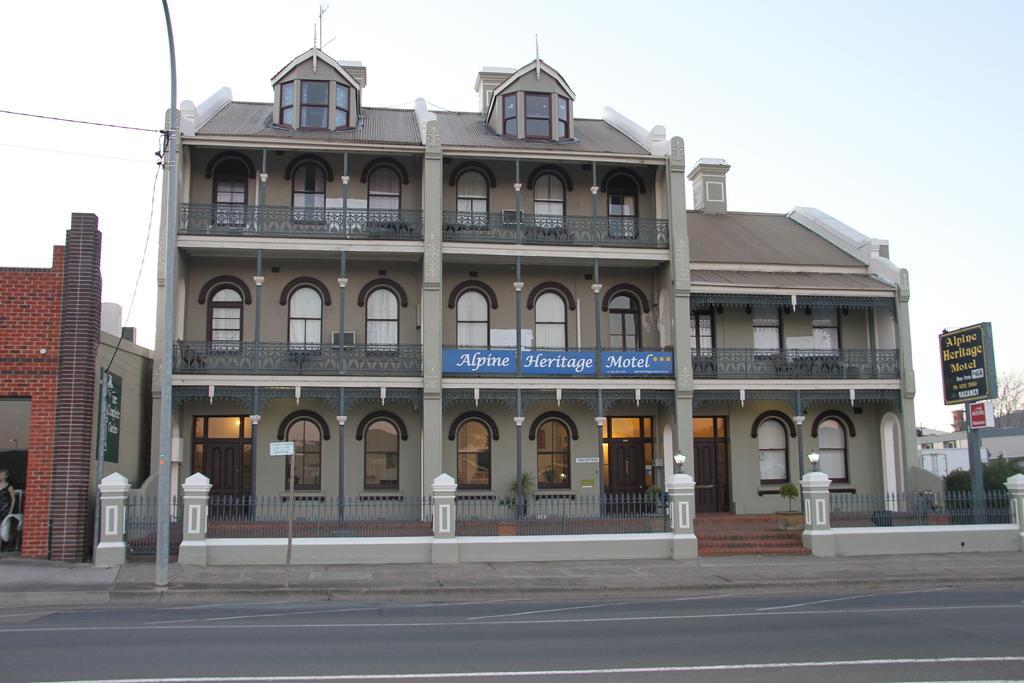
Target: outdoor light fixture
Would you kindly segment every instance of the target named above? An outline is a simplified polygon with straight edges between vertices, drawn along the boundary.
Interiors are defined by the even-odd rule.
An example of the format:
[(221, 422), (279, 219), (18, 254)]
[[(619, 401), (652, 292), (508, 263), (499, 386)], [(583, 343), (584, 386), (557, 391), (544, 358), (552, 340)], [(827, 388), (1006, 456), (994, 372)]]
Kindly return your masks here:
[(812, 465), (812, 471), (819, 471), (820, 454), (816, 452), (810, 452), (807, 456)]
[(803, 426), (805, 419), (805, 415), (797, 415), (793, 417), (793, 421), (797, 427)]
[(676, 473), (681, 473), (683, 470), (683, 466), (687, 457), (681, 453), (677, 453), (672, 457), (675, 463), (676, 469)]

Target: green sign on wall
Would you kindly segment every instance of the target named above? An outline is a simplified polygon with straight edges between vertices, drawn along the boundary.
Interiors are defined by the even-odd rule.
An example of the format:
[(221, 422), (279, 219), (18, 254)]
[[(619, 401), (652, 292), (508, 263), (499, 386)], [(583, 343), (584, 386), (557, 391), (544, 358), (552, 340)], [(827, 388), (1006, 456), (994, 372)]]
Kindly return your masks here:
[[(103, 374), (106, 384), (106, 447), (104, 453), (104, 462), (117, 463), (119, 458), (119, 437), (121, 421), (121, 400), (122, 378), (115, 374), (107, 372)], [(105, 408), (101, 405), (101, 411)]]

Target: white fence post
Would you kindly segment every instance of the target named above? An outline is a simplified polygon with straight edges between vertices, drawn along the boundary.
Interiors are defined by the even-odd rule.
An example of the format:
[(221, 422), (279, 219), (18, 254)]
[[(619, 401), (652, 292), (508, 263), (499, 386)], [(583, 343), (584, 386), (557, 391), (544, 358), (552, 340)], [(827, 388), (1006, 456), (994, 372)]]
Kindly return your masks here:
[(431, 549), (431, 563), (455, 563), (459, 561), (458, 545), (455, 536), (456, 518), (455, 494), (457, 487), (456, 481), (449, 475), (443, 473), (433, 480), (432, 489), (433, 543)]
[(804, 475), (801, 481), (801, 486), (804, 500), (805, 522), (805, 529), (803, 533), (803, 545), (811, 549), (812, 554), (816, 556), (834, 556), (836, 552), (836, 545), (830, 522), (830, 487), (831, 481), (825, 473), (818, 471), (813, 471)]
[(672, 535), (672, 557), (677, 560), (697, 557), (698, 551), (698, 543), (694, 532), (695, 484), (693, 477), (685, 473), (677, 473), (672, 475), (666, 485), (667, 491), (670, 516), (670, 528)]
[(179, 549), (179, 564), (199, 565), (203, 566), (207, 565), (207, 549), (206, 542), (209, 493), (211, 486), (209, 478), (198, 472), (188, 477), (182, 484), (183, 499), (182, 540)]
[(125, 520), (126, 498), (131, 485), (124, 476), (115, 472), (105, 477), (99, 485), (101, 514), (100, 519), (100, 541), (94, 554), (94, 564), (98, 566), (121, 566), (126, 562), (127, 548), (125, 541)]
[(1005, 485), (1010, 495), (1013, 521), (1017, 526), (1019, 533), (1019, 541), (1020, 549), (1024, 551), (1024, 474), (1016, 474), (1008, 478)]

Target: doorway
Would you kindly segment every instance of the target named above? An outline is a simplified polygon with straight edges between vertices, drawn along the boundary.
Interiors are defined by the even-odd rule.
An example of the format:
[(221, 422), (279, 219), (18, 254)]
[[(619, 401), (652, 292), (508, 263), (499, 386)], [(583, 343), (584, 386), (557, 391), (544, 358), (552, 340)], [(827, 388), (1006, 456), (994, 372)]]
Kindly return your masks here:
[(210, 496), (245, 496), (251, 493), (251, 469), (252, 444), (251, 421), (248, 416), (214, 417), (194, 417), (192, 472), (201, 472), (211, 480)]
[(694, 449), (695, 513), (726, 512), (730, 511), (730, 499), (727, 438), (727, 423), (725, 417), (693, 417)]
[(603, 447), (604, 461), (603, 465), (605, 490), (609, 495), (641, 495), (653, 485), (653, 417), (608, 417)]

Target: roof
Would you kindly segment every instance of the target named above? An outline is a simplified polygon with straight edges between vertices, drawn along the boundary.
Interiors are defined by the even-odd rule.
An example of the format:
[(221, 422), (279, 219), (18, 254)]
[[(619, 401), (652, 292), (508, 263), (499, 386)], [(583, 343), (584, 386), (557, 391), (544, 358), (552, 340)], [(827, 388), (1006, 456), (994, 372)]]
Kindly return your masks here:
[(866, 274), (824, 273), (795, 273), (751, 271), (725, 271), (691, 270), (691, 284), (698, 288), (702, 286), (717, 287), (748, 287), (760, 290), (770, 289), (811, 290), (839, 290), (873, 292), (894, 292), (894, 287)]
[(700, 263), (766, 264), (792, 266), (805, 265), (819, 267), (866, 267), (865, 264), (783, 214), (733, 212), (718, 214), (708, 214), (690, 211), (687, 219), (691, 262)]
[(197, 131), (196, 136), (245, 136), (330, 142), (358, 141), (385, 144), (404, 144), (421, 145), (419, 127), (413, 110), (362, 107), (361, 125), (355, 129), (331, 131), (306, 131), (272, 125), (273, 104), (267, 103), (230, 102), (213, 116)]
[[(350, 141), (384, 144), (422, 145), (419, 129), (414, 110), (362, 107), (361, 125), (355, 129), (332, 131), (305, 131), (272, 125), (273, 103), (230, 102), (210, 118), (197, 132), (196, 136), (245, 136), (330, 142), (336, 143)], [(501, 136), (489, 128), (482, 114), (465, 112), (436, 112), (443, 145), (449, 147), (477, 147), (499, 149), (540, 150), (639, 155), (650, 156), (647, 151), (627, 136), (603, 120), (589, 119), (575, 119), (575, 140), (559, 142), (520, 140)]]

